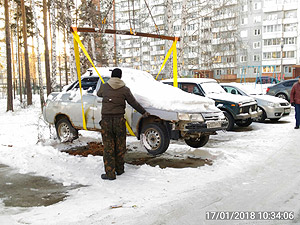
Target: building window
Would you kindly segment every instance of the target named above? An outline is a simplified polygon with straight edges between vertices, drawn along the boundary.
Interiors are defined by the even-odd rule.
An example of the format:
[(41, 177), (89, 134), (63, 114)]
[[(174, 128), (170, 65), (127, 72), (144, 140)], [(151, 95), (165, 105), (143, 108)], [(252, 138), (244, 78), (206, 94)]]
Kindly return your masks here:
[(253, 23), (260, 23), (261, 21), (261, 16), (255, 16), (253, 21), (255, 22)]
[(257, 74), (258, 72), (258, 68), (256, 67), (254, 67), (254, 73)]
[(254, 5), (254, 10), (258, 10), (261, 9), (261, 2), (255, 2)]
[(280, 66), (263, 66), (263, 73), (267, 73), (280, 72)]
[(289, 66), (285, 66), (284, 68), (284, 72), (287, 73), (292, 73), (292, 67)]
[(275, 38), (271, 39), (265, 39), (264, 42), (264, 46), (281, 45), (280, 44), (280, 38)]
[(247, 60), (247, 56), (244, 55), (240, 57), (240, 62), (246, 62)]
[(254, 36), (257, 36), (261, 34), (261, 29), (254, 29)]
[(242, 11), (245, 12), (249, 11), (248, 10), (248, 5), (243, 5), (242, 7)]
[(265, 33), (276, 32), (281, 31), (281, 25), (279, 24), (275, 25), (268, 25), (263, 27)]
[(282, 58), (295, 58), (295, 51), (284, 51), (282, 54)]
[(284, 24), (284, 32), (290, 32), (297, 31), (297, 24), (295, 23), (293, 24)]
[(242, 18), (241, 20), (241, 24), (244, 25), (248, 24), (248, 18)]
[(291, 44), (295, 44), (296, 42), (296, 37), (293, 37), (289, 38), (284, 38), (284, 44), (288, 45)]
[(242, 32), (241, 30), (241, 37), (243, 38), (248, 36), (248, 31), (247, 30), (243, 30)]
[(253, 56), (253, 61), (257, 61), (255, 62), (260, 61), (260, 55), (258, 54), (254, 55)]
[(261, 42), (259, 41), (257, 42), (253, 42), (253, 49), (257, 49), (261, 47)]
[(221, 75), (221, 70), (217, 69), (219, 70), (216, 70), (216, 75)]

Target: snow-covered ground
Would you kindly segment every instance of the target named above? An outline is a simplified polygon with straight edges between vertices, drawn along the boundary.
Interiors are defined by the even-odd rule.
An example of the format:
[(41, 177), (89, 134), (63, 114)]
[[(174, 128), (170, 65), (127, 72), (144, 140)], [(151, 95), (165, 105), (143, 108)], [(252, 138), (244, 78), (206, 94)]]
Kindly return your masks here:
[[(0, 224), (6, 225), (23, 224), (57, 224), (61, 225), (118, 224), (181, 224), (300, 224), (300, 130), (294, 130), (294, 107), (290, 116), (283, 118), (278, 123), (254, 123), (248, 128), (244, 129), (238, 128), (232, 132), (220, 132), (211, 138), (207, 145), (198, 149), (194, 149), (181, 142), (172, 142), (166, 153), (170, 157), (178, 155), (186, 157), (198, 157), (211, 159), (214, 164), (196, 168), (186, 168), (180, 169), (170, 168), (162, 169), (146, 165), (136, 166), (126, 164), (126, 172), (113, 181), (102, 180), (100, 176), (103, 172), (103, 164), (101, 156), (80, 157), (61, 152), (65, 145), (83, 145), (90, 141), (97, 141), (102, 137), (96, 132), (80, 132), (80, 138), (71, 144), (61, 144), (53, 138), (54, 128), (50, 130), (41, 119), (40, 106), (36, 95), (34, 105), (26, 109), (20, 108), (16, 102), (14, 112), (5, 112), (6, 106), (6, 100), (0, 98), (0, 164), (8, 165), (23, 173), (31, 173), (51, 178), (66, 185), (80, 184), (85, 186), (71, 191), (68, 198), (61, 202), (47, 207), (15, 208), (6, 207), (0, 202)], [(220, 221), (206, 220), (205, 216), (207, 211), (293, 211), (296, 219), (289, 221), (268, 220)], [(145, 151), (134, 137), (127, 137), (127, 147), (139, 146), (135, 151)]]

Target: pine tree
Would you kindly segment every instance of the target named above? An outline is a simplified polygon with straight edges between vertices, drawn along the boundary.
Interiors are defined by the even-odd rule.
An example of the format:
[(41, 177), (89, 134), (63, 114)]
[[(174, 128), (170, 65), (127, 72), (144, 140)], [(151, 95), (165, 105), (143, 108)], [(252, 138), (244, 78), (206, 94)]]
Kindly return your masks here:
[(5, 0), (5, 25), (6, 43), (6, 49), (7, 67), (7, 111), (13, 111), (13, 104), (12, 85), (12, 69), (11, 50), (10, 29), (9, 16), (9, 7), (8, 0)]

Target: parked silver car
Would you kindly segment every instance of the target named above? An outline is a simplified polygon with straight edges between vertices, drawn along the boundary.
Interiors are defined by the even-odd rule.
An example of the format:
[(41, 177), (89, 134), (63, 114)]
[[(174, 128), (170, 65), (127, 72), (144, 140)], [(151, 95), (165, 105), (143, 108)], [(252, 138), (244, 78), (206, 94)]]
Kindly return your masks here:
[[(126, 111), (126, 118), (136, 137), (141, 140), (143, 144), (149, 153), (155, 155), (160, 154), (166, 151), (169, 145), (170, 139), (184, 139), (187, 144), (192, 147), (202, 147), (208, 142), (209, 136), (217, 133), (214, 131), (225, 129), (227, 123), (224, 115), (219, 109), (215, 107), (212, 100), (199, 96), (195, 97), (176, 88), (167, 86), (157, 81), (148, 73), (141, 71), (125, 68), (121, 68), (123, 72), (122, 79), (128, 87), (135, 90), (138, 88), (145, 94), (145, 89), (153, 84), (157, 85), (165, 91), (164, 96), (159, 96), (155, 95), (156, 89), (148, 89), (152, 92), (143, 99), (145, 104), (141, 103), (151, 115), (145, 119), (137, 112), (127, 104)], [(78, 137), (78, 130), (83, 129), (80, 92), (79, 91), (79, 82), (77, 81), (72, 84), (64, 88), (62, 92), (54, 92), (49, 95), (45, 106), (43, 112), (44, 119), (49, 123), (55, 125), (58, 138), (62, 141), (69, 141)], [(82, 100), (88, 130), (101, 131), (100, 123), (101, 118), (102, 98), (96, 96), (96, 92), (100, 87), (102, 83), (94, 69), (90, 69), (87, 73), (83, 75), (81, 80), (83, 92)], [(162, 107), (149, 106), (151, 101), (146, 99), (152, 97), (153, 101), (163, 101), (166, 96), (172, 91), (176, 91), (176, 95), (171, 96), (175, 103), (167, 110)], [(204, 104), (196, 105), (191, 103), (186, 105), (185, 109), (179, 109), (176, 105), (176, 97), (180, 97), (180, 95), (187, 95), (191, 98)], [(105, 82), (110, 78), (112, 68), (97, 68)], [(144, 88), (136, 81), (145, 77)], [(141, 99), (141, 96), (133, 92), (134, 96)], [(189, 100), (185, 96), (183, 99)]]
[(254, 91), (248, 88), (244, 85), (239, 83), (221, 83), (221, 85), (224, 89), (226, 92), (239, 95), (246, 96), (250, 96), (254, 98), (257, 102), (259, 107), (263, 112), (258, 119), (258, 121), (264, 121), (265, 119), (269, 119), (275, 121), (277, 121), (284, 116), (286, 116), (290, 114), (291, 110), (291, 106), (288, 101), (284, 100), (284, 99), (272, 96), (260, 94), (255, 93)]
[(291, 80), (286, 80), (281, 82), (278, 84), (268, 87), (266, 91), (267, 94), (270, 95), (285, 99), (285, 100), (290, 101), (290, 94), (293, 84), (297, 82), (299, 80), (297, 79), (289, 79)]

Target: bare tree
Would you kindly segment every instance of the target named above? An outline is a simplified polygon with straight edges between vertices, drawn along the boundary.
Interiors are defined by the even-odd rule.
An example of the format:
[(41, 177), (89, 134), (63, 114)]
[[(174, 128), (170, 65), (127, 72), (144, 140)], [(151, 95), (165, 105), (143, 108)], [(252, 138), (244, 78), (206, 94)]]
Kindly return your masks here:
[(7, 66), (7, 111), (13, 111), (13, 104), (12, 85), (12, 70), (11, 51), (10, 32), (9, 13), (9, 9), (8, 0), (5, 0), (5, 25), (6, 43), (6, 48)]
[(67, 24), (66, 22), (68, 31), (67, 36), (69, 43), (70, 55), (69, 59), (70, 69), (70, 75), (71, 81), (75, 81), (77, 76), (76, 73), (75, 56), (74, 52), (73, 35), (70, 34), (69, 30), (72, 25), (72, 19), (71, 10), (74, 4), (74, 0), (66, 0), (66, 6)]
[(50, 10), (51, 26), (52, 32), (51, 47), (52, 45), (51, 52), (52, 71), (51, 82), (51, 89), (53, 90), (56, 84), (57, 63), (56, 42), (56, 13), (55, 4), (56, 4), (55, 0), (50, 0)]
[(51, 86), (50, 69), (50, 62), (49, 55), (48, 38), (48, 29), (47, 12), (47, 0), (43, 0), (43, 12), (44, 30), (44, 37), (45, 55), (45, 63), (46, 79), (47, 93), (47, 97), (51, 92)]
[(21, 6), (23, 25), (23, 37), (24, 41), (25, 57), (25, 65), (26, 81), (26, 85), (27, 101), (27, 105), (32, 105), (32, 98), (31, 81), (29, 65), (28, 47), (27, 40), (27, 29), (26, 14), (24, 0), (21, 0)]
[(35, 25), (36, 23), (35, 30), (35, 36), (37, 45), (36, 47), (38, 64), (38, 68), (39, 84), (39, 90), (40, 98), (41, 108), (42, 110), (45, 102), (44, 95), (43, 85), (42, 70), (42, 69), (40, 53), (39, 36), (40, 32), (38, 26), (38, 22), (36, 12), (35, 0), (30, 0), (32, 5), (33, 14), (34, 20)]

